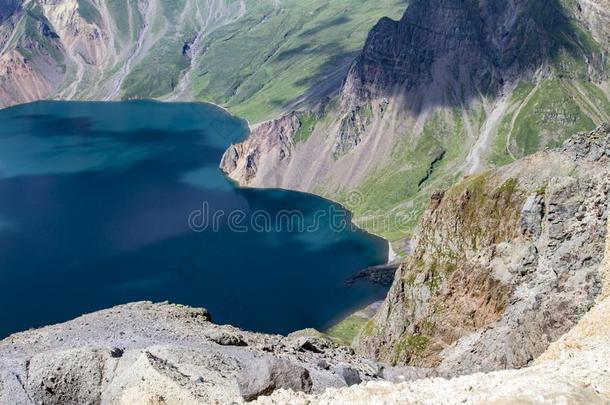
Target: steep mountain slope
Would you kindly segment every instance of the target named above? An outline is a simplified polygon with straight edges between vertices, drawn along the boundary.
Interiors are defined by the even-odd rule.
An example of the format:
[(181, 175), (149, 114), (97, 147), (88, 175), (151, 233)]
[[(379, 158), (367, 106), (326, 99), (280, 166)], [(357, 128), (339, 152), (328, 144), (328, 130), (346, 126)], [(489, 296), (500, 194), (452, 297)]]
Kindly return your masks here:
[(469, 177), (448, 190), (434, 194), (417, 233), (413, 255), (401, 266), (387, 298), (373, 320), (362, 329), (356, 345), (358, 351), (389, 362), (437, 368), (442, 373), (451, 375), (527, 366), (545, 350), (549, 344), (571, 329), (592, 306), (602, 291), (602, 262), (606, 246), (610, 192), (610, 124), (590, 133), (585, 133), (570, 139), (563, 148), (539, 153), (502, 168)]
[[(565, 302), (569, 305), (580, 304), (593, 306), (572, 329), (553, 343), (527, 367), (519, 370), (507, 370), (473, 374), (454, 378), (430, 378), (396, 384), (373, 382), (344, 389), (329, 389), (324, 394), (308, 395), (286, 391), (275, 392), (271, 397), (260, 398), (256, 403), (265, 404), (339, 404), (348, 403), (357, 404), (380, 403), (392, 404), (419, 403), (451, 404), (528, 403), (572, 403), (607, 404), (610, 397), (610, 372), (607, 365), (610, 354), (610, 224), (607, 220), (608, 210), (608, 187), (605, 196), (584, 201), (587, 208), (579, 211), (578, 217), (590, 223), (591, 217), (585, 220), (587, 214), (601, 215), (601, 222), (590, 228), (582, 223), (578, 228), (577, 244), (552, 247), (571, 263), (554, 263), (552, 277), (557, 289), (553, 293), (559, 295), (560, 302), (566, 295), (558, 290), (570, 285), (576, 274), (587, 269), (574, 267), (571, 254), (582, 255), (578, 251), (586, 233), (595, 239), (595, 256), (591, 258), (598, 268), (594, 271), (596, 300)], [(531, 170), (541, 166), (542, 161), (558, 155), (579, 168), (575, 171), (576, 177), (558, 177), (559, 182), (578, 183), (578, 173), (590, 166), (595, 177), (600, 166), (607, 173), (610, 154), (610, 125), (593, 133), (579, 136), (570, 141), (562, 151), (545, 152), (518, 162), (504, 169), (486, 174), (488, 180), (502, 181), (504, 176), (525, 175), (528, 181), (539, 181), (548, 176), (555, 183), (554, 172), (545, 170), (538, 173)], [(536, 341), (537, 334), (534, 325), (541, 320), (556, 322), (561, 317), (546, 306), (554, 297), (535, 296), (524, 300), (534, 304), (531, 309), (539, 312), (538, 320), (519, 325), (514, 332), (505, 334), (507, 342), (529, 337), (524, 349), (510, 343), (500, 347), (495, 354), (507, 354), (507, 359), (518, 351), (525, 352), (532, 343), (542, 345), (547, 343)], [(441, 200), (434, 198), (421, 226), (424, 234), (433, 230), (450, 229), (454, 220), (450, 214), (440, 214), (441, 205), (446, 205), (444, 196)], [(541, 227), (541, 233), (566, 227), (558, 219), (557, 213), (568, 207), (563, 204), (555, 205), (545, 203), (554, 219), (543, 220), (549, 228)], [(474, 220), (475, 226), (484, 226), (491, 206), (484, 203), (494, 199), (489, 195), (478, 195), (482, 203), (481, 212)], [(385, 305), (405, 305), (405, 301), (395, 294), (405, 280), (398, 280)], [(522, 225), (530, 230), (537, 230), (534, 211), (528, 209)], [(472, 182), (470, 178), (444, 194), (457, 192), (465, 195)], [(483, 310), (473, 307), (471, 319), (465, 323), (466, 328), (481, 319), (480, 314)], [(419, 354), (411, 357), (412, 360), (430, 350), (420, 334), (418, 341)], [(504, 257), (507, 251), (520, 249), (514, 240), (499, 250)], [(468, 343), (480, 341), (484, 335), (499, 325), (493, 323)], [(521, 284), (514, 292), (525, 297), (532, 287)], [(501, 260), (491, 264), (501, 273), (505, 265)], [(495, 195), (509, 201), (505, 193), (510, 189), (506, 187)], [(411, 260), (398, 274), (405, 277), (408, 268), (414, 264)], [(422, 290), (422, 294), (411, 294), (413, 304), (419, 298), (426, 298)], [(481, 350), (472, 353), (462, 352), (462, 357), (481, 355)], [(467, 292), (454, 285), (456, 295)], [(407, 287), (403, 295), (414, 292), (413, 287)], [(542, 266), (538, 265), (536, 271), (549, 272)], [(462, 295), (464, 304), (472, 299)], [(511, 300), (510, 305), (518, 304), (520, 300)], [(430, 248), (431, 240), (422, 242)], [(477, 259), (473, 257), (472, 264), (477, 267)], [(556, 191), (564, 186), (552, 186)], [(451, 304), (459, 302), (450, 297)], [(522, 188), (515, 183), (515, 191)], [(451, 277), (450, 285), (458, 277)], [(581, 292), (588, 293), (586, 289), (581, 286)], [(441, 222), (431, 222), (433, 217)], [(552, 165), (561, 165), (556, 160)], [(583, 197), (577, 194), (576, 201)]]
[(367, 30), (383, 15), (398, 15), (405, 6), (401, 0), (384, 0), (371, 5), (362, 0), (310, 0), (305, 2), (290, 0), (168, 0), (1, 0), (0, 5), (0, 67), (4, 73), (0, 83), (0, 107), (42, 98), (113, 100), (131, 98), (157, 98), (177, 100), (204, 100), (223, 104), (251, 120), (268, 118), (301, 101), (337, 90), (355, 54), (363, 45)]
[(281, 187), (315, 192), (342, 202), (355, 212), (358, 224), (393, 241), (410, 235), (432, 191), (452, 184), (463, 175), (476, 172), (490, 166), (505, 164), (549, 146), (557, 146), (573, 132), (591, 129), (610, 117), (608, 65), (610, 15), (605, 0), (551, 1), (500, 1), (413, 0), (401, 20), (382, 19), (371, 31), (363, 50), (350, 68), (339, 96), (293, 114), (297, 123), (289, 128), (282, 125), (286, 117), (271, 125), (282, 127), (283, 131), (268, 131), (269, 124), (259, 127), (245, 143), (228, 150), (222, 168), (241, 184), (260, 187)]

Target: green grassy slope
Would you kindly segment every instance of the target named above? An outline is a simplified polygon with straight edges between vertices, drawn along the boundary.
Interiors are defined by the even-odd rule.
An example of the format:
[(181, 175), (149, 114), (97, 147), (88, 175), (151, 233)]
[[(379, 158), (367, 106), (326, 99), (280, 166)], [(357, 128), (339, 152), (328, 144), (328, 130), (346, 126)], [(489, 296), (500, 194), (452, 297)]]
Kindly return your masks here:
[[(198, 63), (194, 67), (191, 94), (195, 100), (211, 101), (226, 107), (236, 114), (255, 122), (273, 118), (283, 111), (296, 99), (326, 80), (329, 74), (336, 73), (335, 81), (339, 83), (348, 65), (362, 47), (370, 28), (383, 16), (398, 18), (406, 7), (406, 0), (383, 0), (372, 2), (361, 0), (247, 0), (244, 15), (235, 21), (225, 24), (239, 12), (239, 2), (224, 0), (230, 12), (218, 26), (205, 28), (207, 33), (199, 47), (191, 51), (196, 54)], [(182, 52), (184, 44), (193, 44), (201, 24), (182, 12), (188, 5), (185, 0), (174, 0), (170, 2), (161, 2), (162, 8), (155, 17), (151, 35), (158, 35), (157, 39), (144, 58), (134, 65), (121, 88), (121, 98), (159, 98), (173, 93), (183, 74), (191, 66), (191, 59)], [(129, 25), (125, 12), (126, 7), (113, 0), (106, 0), (123, 40), (128, 37)], [(132, 31), (131, 40), (135, 39)]]
[(370, 28), (383, 16), (398, 18), (404, 11), (407, 3), (403, 0), (381, 0), (373, 2), (364, 0), (295, 0), (281, 1), (279, 7), (274, 7), (274, 2), (270, 0), (248, 2), (248, 12), (242, 19), (218, 30), (208, 37), (205, 46), (206, 51), (196, 75), (195, 92), (197, 98), (209, 100), (224, 105), (237, 114), (256, 122), (273, 117), (291, 102), (321, 82), (329, 73), (346, 67), (363, 45)]
[(18, 25), (17, 30), (22, 30), (22, 35), (13, 35), (16, 41), (15, 47), (22, 55), (28, 59), (33, 59), (50, 57), (63, 72), (66, 68), (57, 35), (52, 30), (52, 26), (43, 13), (41, 6), (35, 3), (30, 3), (25, 10), (24, 16)]
[[(317, 192), (346, 205), (354, 211), (356, 224), (391, 241), (396, 241), (411, 235), (434, 190), (448, 188), (464, 175), (461, 166), (469, 152), (469, 142), (463, 119), (467, 118), (475, 132), (481, 132), (487, 117), (481, 106), (462, 109), (442, 110), (428, 118), (421, 132), (412, 129), (401, 135), (391, 154), (354, 189), (347, 189), (339, 193), (321, 186)], [(610, 120), (610, 98), (593, 82), (564, 79), (551, 75), (537, 83), (521, 82), (511, 96), (511, 107), (502, 118), (484, 158), (489, 166), (500, 166), (548, 147), (556, 147), (573, 134), (594, 129), (599, 123)], [(355, 190), (361, 196), (358, 206), (349, 207), (350, 196)]]

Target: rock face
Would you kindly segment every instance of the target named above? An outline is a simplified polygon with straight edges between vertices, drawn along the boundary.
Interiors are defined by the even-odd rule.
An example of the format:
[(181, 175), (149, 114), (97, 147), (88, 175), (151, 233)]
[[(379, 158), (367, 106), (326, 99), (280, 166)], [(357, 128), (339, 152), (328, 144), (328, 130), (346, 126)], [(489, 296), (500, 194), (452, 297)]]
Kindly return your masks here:
[[(569, 45), (569, 41), (577, 41), (577, 34), (570, 25), (569, 12), (560, 1), (496, 0), (489, 1), (419, 0), (411, 3), (401, 20), (382, 19), (371, 32), (363, 51), (351, 68), (343, 89), (344, 99), (356, 106), (375, 98), (395, 96), (397, 92), (405, 96), (407, 105), (416, 110), (426, 106), (416, 104), (424, 101), (448, 105), (456, 105), (482, 94), (497, 95), (506, 81), (525, 76), (551, 60), (553, 55)], [(597, 64), (598, 70), (603, 70), (603, 64), (582, 47), (574, 51)], [(423, 89), (437, 99), (428, 97), (414, 97)]]
[[(46, 79), (42, 73), (37, 71), (31, 62), (18, 52), (12, 51), (0, 56), (0, 86), (3, 92), (3, 102), (9, 105), (45, 98), (53, 90), (53, 86)], [(61, 71), (52, 66), (52, 61), (47, 60), (50, 64), (48, 74), (52, 76), (61, 77)]]
[[(484, 40), (482, 22), (476, 2), (468, 1), (457, 2), (452, 0), (427, 0), (412, 2), (402, 19), (398, 22), (385, 17), (371, 31), (364, 49), (350, 70), (343, 89), (344, 99), (348, 104), (357, 106), (369, 100), (382, 96), (391, 96), (402, 88), (411, 90), (417, 87), (429, 87), (433, 82), (444, 88), (454, 84), (469, 90), (478, 88), (485, 89), (490, 85), (493, 69), (487, 49), (482, 45)], [(439, 82), (439, 74), (451, 74)]]
[[(0, 404), (140, 404), (149, 403), (170, 405), (228, 403), (234, 401), (251, 400), (279, 389), (290, 389), (307, 393), (319, 393), (330, 387), (344, 387), (359, 381), (383, 380), (384, 371), (389, 376), (408, 375), (355, 355), (352, 350), (321, 338), (272, 336), (241, 331), (231, 327), (211, 324), (208, 311), (169, 304), (155, 304), (142, 302), (122, 306), (84, 316), (67, 323), (14, 335), (0, 342)], [(419, 375), (429, 375), (423, 369)]]
[[(476, 322), (489, 324), (435, 356), (441, 360), (441, 370), (452, 364), (461, 372), (477, 358), (484, 368), (493, 368), (497, 353), (509, 361), (518, 359), (535, 346), (544, 352), (523, 369), (477, 373), (450, 379), (422, 377), (418, 380), (394, 384), (386, 382), (370, 382), (349, 388), (329, 389), (321, 394), (308, 395), (281, 390), (257, 400), (258, 404), (395, 404), (433, 403), (438, 404), (568, 403), (607, 404), (610, 397), (610, 262), (610, 224), (607, 220), (608, 208), (608, 171), (610, 167), (610, 124), (592, 133), (586, 133), (573, 137), (561, 149), (544, 152), (487, 175), (487, 182), (498, 181), (502, 189), (480, 185), (481, 194), (474, 194), (469, 179), (444, 193), (435, 194), (425, 216), (414, 260), (407, 262), (399, 272), (400, 277), (408, 274), (410, 266), (425, 266), (432, 255), (442, 260), (461, 260), (456, 248), (471, 243), (469, 231), (495, 222), (496, 228), (486, 228), (487, 238), (475, 237), (482, 244), (470, 258), (469, 271), (480, 277), (481, 267), (489, 264), (488, 285), (506, 283), (514, 269), (523, 282), (514, 277), (512, 290), (505, 304), (489, 306), (494, 297), (486, 295), (487, 285), (464, 289), (456, 282), (469, 277), (467, 273), (454, 277), (460, 266), (436, 279), (437, 287), (424, 287), (398, 280), (386, 303), (385, 318), (390, 313), (401, 312), (412, 321), (416, 315), (421, 316), (436, 296), (442, 296), (455, 307), (462, 307), (474, 299), (477, 303), (458, 326), (453, 323), (460, 315), (445, 305), (443, 315), (450, 326), (440, 326), (445, 331), (453, 329), (455, 337)], [(539, 189), (535, 196), (515, 198), (516, 214), (508, 213), (506, 220), (498, 218), (511, 204), (505, 193), (518, 194), (546, 179), (547, 190)], [(466, 208), (472, 198), (479, 199), (479, 216), (471, 218), (476, 224), (457, 226), (452, 216), (465, 218)], [(568, 323), (575, 323), (574, 327), (543, 350), (544, 341)], [(464, 240), (453, 239), (452, 251), (439, 249), (451, 241), (444, 238), (443, 232), (460, 232)], [(484, 312), (491, 313), (503, 306), (498, 322), (485, 322)], [(424, 359), (436, 350), (422, 345), (418, 354), (410, 358)], [(505, 247), (492, 249), (492, 255), (502, 259), (489, 261), (489, 245), (494, 240)], [(521, 245), (529, 242), (541, 250), (527, 255)], [(423, 244), (434, 249), (429, 256), (418, 256)], [(445, 202), (457, 196), (460, 206), (452, 207)], [(535, 293), (547, 283), (553, 286), (540, 296)], [(490, 343), (495, 351), (487, 352), (484, 342)], [(562, 192), (569, 183), (575, 187), (568, 193)], [(519, 183), (501, 183), (506, 179), (518, 179)], [(425, 271), (421, 277), (431, 278), (435, 276)], [(506, 324), (511, 316), (520, 321)], [(448, 369), (445, 374), (454, 375), (456, 370)], [(578, 313), (584, 314), (578, 321), (573, 317)], [(543, 205), (543, 216), (538, 215)]]
[(360, 353), (393, 363), (437, 368), (442, 374), (453, 375), (527, 366), (553, 342), (570, 330), (593, 305), (602, 288), (600, 267), (606, 246), (610, 177), (610, 125), (605, 125), (591, 133), (581, 134), (568, 141), (563, 148), (542, 152), (503, 168), (470, 177), (446, 191), (434, 194), (420, 225), (413, 255), (400, 267), (388, 297), (375, 317), (362, 331), (355, 346)]
[(100, 403), (101, 397), (101, 392), (98, 387), (102, 380), (104, 360), (108, 357), (107, 353), (91, 350), (75, 349), (57, 353), (40, 354), (33, 357), (28, 365), (28, 379), (27, 391), (31, 393), (35, 402), (47, 404), (58, 403), (69, 405), (90, 404)]
[[(220, 166), (226, 173), (234, 173), (234, 179), (243, 184), (249, 184), (255, 176), (263, 177), (262, 173), (266, 173), (269, 177), (273, 177), (273, 171), (275, 167), (289, 161), (295, 141), (294, 138), (301, 127), (298, 115), (293, 113), (276, 120), (261, 124), (253, 129), (250, 137), (245, 142), (229, 147), (222, 159)], [(265, 166), (270, 162), (275, 162), (273, 167)], [(273, 182), (272, 178), (267, 181)], [(261, 160), (261, 156), (266, 157)]]

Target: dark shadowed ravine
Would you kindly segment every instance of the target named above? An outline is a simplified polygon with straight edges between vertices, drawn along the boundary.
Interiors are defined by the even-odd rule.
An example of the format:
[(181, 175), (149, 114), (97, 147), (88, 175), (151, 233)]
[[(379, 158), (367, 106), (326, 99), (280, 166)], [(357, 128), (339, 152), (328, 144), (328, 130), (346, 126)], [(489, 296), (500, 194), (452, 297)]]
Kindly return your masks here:
[[(68, 320), (83, 313), (138, 300), (170, 301), (209, 309), (218, 323), (229, 323), (255, 331), (285, 333), (307, 327), (322, 328), (352, 310), (383, 297), (385, 288), (361, 282), (347, 289), (345, 281), (362, 269), (385, 262), (388, 246), (382, 239), (330, 222), (349, 219), (346, 213), (329, 201), (310, 195), (280, 190), (238, 189), (217, 168), (224, 149), (247, 135), (247, 125), (216, 107), (203, 104), (166, 104), (142, 101), (117, 103), (40, 102), (0, 111), (0, 308), (0, 337), (25, 329)], [(294, 216), (282, 216), (285, 211), (303, 213), (303, 223), (294, 225)], [(257, 214), (263, 231), (252, 229), (252, 215)], [(301, 232), (299, 228), (312, 226), (317, 219), (318, 227)]]

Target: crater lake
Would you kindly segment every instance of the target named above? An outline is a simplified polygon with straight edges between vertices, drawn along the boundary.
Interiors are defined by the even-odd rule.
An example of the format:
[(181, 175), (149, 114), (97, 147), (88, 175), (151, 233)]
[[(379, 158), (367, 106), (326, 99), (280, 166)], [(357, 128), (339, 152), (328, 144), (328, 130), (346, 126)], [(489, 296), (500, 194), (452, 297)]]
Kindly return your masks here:
[(349, 218), (349, 214), (334, 203), (312, 195), (282, 190), (241, 189), (225, 178), (218, 166), (226, 147), (247, 137), (248, 124), (213, 105), (132, 101), (116, 103), (73, 102), (39, 102), (0, 110), (0, 308), (0, 338), (21, 330), (65, 321), (84, 313), (136, 301), (166, 301), (208, 309), (216, 323), (227, 323), (253, 331), (284, 334), (307, 327), (323, 329), (350, 312), (384, 297), (386, 288), (362, 281), (347, 289), (346, 280), (363, 268), (385, 262), (389, 253), (386, 241), (349, 226), (341, 227), (334, 223), (338, 217)]

